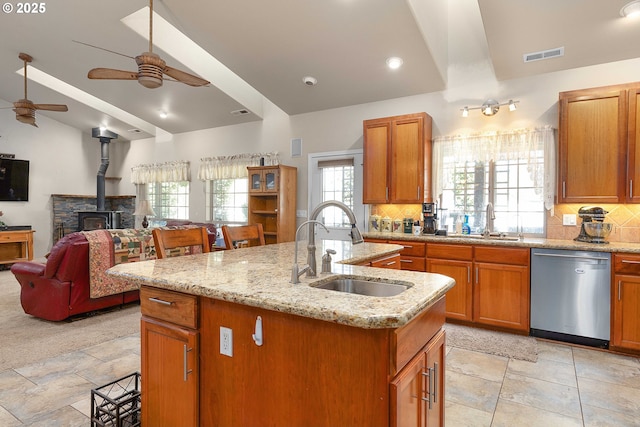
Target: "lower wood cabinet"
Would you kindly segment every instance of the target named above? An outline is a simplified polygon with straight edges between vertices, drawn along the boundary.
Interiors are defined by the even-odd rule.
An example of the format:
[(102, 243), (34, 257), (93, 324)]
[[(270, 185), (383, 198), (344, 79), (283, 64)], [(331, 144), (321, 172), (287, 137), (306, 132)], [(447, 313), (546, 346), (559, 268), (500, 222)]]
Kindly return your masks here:
[(198, 359), (199, 355), (199, 335), (194, 322), (196, 313), (196, 297), (173, 292), (142, 287), (141, 295), (141, 385), (142, 425), (147, 426), (187, 427), (199, 425), (198, 387), (199, 381)]
[(614, 254), (613, 260), (612, 301), (612, 330), (610, 347), (626, 350), (640, 351), (640, 255), (622, 254)]
[(426, 260), (425, 256), (426, 252), (426, 243), (414, 241), (397, 240), (391, 240), (387, 243), (395, 244), (403, 246), (403, 248), (400, 252), (400, 257), (401, 269), (413, 271), (426, 272)]
[(456, 285), (447, 294), (446, 314), (449, 318), (523, 332), (528, 332), (530, 327), (530, 248), (513, 248), (501, 246), (474, 245), (434, 244), (429, 243), (427, 247), (427, 271), (442, 274), (452, 277), (456, 280)]
[(444, 427), (444, 403), (445, 381), (444, 373), (445, 351), (445, 331), (440, 331), (421, 352), (416, 355), (395, 378), (391, 383), (391, 396), (392, 402), (391, 427)]

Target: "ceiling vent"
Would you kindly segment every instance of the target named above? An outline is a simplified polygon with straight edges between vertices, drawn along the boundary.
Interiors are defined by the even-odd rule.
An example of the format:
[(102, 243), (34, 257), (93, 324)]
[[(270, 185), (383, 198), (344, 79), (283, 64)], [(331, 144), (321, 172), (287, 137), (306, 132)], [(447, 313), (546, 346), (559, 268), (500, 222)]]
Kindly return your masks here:
[(551, 59), (552, 58), (564, 56), (564, 47), (560, 47), (558, 48), (550, 49), (543, 51), (536, 52), (524, 54), (523, 57), (525, 63), (530, 62), (541, 60)]
[(133, 133), (142, 133), (142, 130), (134, 128), (133, 129), (129, 129), (128, 132)]
[(237, 110), (231, 111), (231, 115), (236, 116), (240, 116), (250, 114), (250, 112), (246, 109), (241, 109)]

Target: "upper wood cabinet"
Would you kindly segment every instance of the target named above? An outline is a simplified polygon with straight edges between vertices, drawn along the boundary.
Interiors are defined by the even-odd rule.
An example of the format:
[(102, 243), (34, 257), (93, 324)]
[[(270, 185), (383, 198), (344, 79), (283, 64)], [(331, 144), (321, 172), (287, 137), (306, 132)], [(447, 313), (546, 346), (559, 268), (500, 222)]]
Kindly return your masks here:
[(364, 173), (363, 204), (385, 203), (420, 203), (431, 200), (431, 164), (432, 150), (431, 146), (432, 118), (425, 113), (412, 114), (368, 120), (363, 121), (364, 153)]
[(609, 203), (640, 202), (640, 172), (636, 166), (636, 157), (640, 156), (636, 142), (640, 133), (640, 129), (636, 124), (640, 118), (640, 83), (610, 86), (559, 93), (559, 118), (560, 122), (558, 172), (558, 203)]

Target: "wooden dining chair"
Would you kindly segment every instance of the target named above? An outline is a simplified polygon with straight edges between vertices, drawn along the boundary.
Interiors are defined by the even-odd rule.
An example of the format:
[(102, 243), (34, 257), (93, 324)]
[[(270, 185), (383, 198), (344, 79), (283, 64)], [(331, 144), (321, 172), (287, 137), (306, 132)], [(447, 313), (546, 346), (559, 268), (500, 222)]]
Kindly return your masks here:
[(159, 259), (166, 258), (174, 256), (187, 255), (198, 253), (206, 253), (210, 252), (208, 235), (206, 227), (196, 227), (192, 228), (167, 229), (157, 228), (152, 230), (157, 257)]
[(246, 245), (251, 246), (260, 246), (265, 245), (264, 233), (262, 224), (258, 223), (257, 224), (242, 226), (232, 226), (222, 225), (222, 231), (226, 249), (235, 249), (240, 246), (244, 247), (246, 243), (239, 243), (242, 242), (247, 242)]

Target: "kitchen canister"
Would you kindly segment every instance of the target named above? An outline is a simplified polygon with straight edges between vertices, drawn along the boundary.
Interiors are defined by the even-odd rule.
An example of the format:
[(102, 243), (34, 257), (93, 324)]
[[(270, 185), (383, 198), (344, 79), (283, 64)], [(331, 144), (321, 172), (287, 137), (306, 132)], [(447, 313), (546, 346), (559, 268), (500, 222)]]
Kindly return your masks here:
[(419, 221), (415, 221), (413, 224), (412, 228), (413, 234), (414, 236), (418, 236), (421, 235), (422, 231), (422, 229)]
[(369, 219), (369, 231), (376, 232), (380, 231), (381, 227), (380, 220), (381, 219), (380, 215), (371, 215)]
[(403, 229), (404, 233), (410, 234), (412, 233), (413, 219), (414, 218), (404, 218), (403, 221)]
[(403, 225), (402, 220), (398, 219), (394, 219), (392, 225), (392, 232), (397, 233), (401, 233), (405, 230), (403, 230)]
[(392, 221), (390, 217), (383, 217), (381, 221), (381, 230), (379, 231), (387, 232), (391, 232), (392, 230)]

